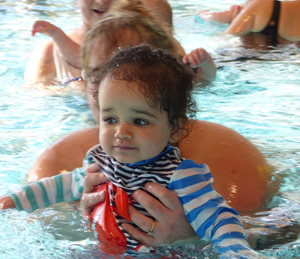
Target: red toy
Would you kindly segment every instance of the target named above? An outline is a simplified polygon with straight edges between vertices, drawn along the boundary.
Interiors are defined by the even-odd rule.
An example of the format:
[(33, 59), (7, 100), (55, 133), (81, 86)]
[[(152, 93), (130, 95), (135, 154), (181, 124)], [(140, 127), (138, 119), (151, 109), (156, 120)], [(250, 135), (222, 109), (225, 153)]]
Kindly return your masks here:
[[(96, 205), (91, 214), (89, 219), (90, 223), (90, 228), (94, 233), (95, 237), (100, 241), (99, 246), (100, 250), (108, 254), (123, 254), (127, 248), (127, 244), (126, 237), (117, 224), (115, 216), (113, 212), (114, 211), (119, 215), (129, 221), (131, 221), (129, 216), (128, 209), (129, 197), (123, 189), (117, 187), (110, 182), (98, 187), (96, 191), (102, 191), (106, 192), (106, 197), (105, 201)], [(110, 203), (110, 188), (115, 192), (115, 200), (116, 208), (112, 207)]]

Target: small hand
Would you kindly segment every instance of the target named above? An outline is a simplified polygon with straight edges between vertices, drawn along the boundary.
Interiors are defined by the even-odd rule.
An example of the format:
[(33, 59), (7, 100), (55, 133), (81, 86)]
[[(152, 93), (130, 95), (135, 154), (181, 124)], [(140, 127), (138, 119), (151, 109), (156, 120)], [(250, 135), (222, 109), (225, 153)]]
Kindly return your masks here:
[(206, 50), (202, 48), (198, 48), (196, 49), (195, 49), (188, 54), (182, 58), (183, 63), (187, 64), (192, 68), (197, 68), (205, 64), (208, 60), (210, 56)]
[(103, 202), (105, 199), (105, 193), (103, 192), (95, 192), (95, 188), (99, 185), (107, 182), (108, 180), (104, 174), (99, 171), (100, 169), (98, 165), (94, 163), (90, 165), (89, 165), (87, 169), (87, 173), (83, 184), (83, 192), (81, 200), (80, 205), (82, 212), (83, 217), (88, 217), (90, 213), (94, 206), (100, 202)]
[(10, 196), (6, 195), (2, 196), (0, 196), (0, 210), (12, 208), (15, 208), (16, 207), (14, 202), (12, 198)]
[(58, 31), (56, 30), (60, 30), (59, 28), (52, 24), (46, 21), (41, 20), (37, 20), (33, 25), (32, 30), (32, 36), (35, 36), (36, 33), (40, 33), (44, 34), (48, 36), (53, 36), (54, 33)]
[[(139, 231), (132, 226), (125, 223), (121, 226), (129, 233), (131, 237), (146, 245), (153, 246), (164, 244), (169, 244), (179, 240), (187, 239), (196, 235), (186, 218), (183, 208), (176, 194), (156, 183), (149, 183), (145, 185), (145, 189), (150, 193), (157, 197), (160, 200), (154, 199), (151, 195), (141, 190), (137, 190), (131, 196), (144, 207), (155, 219), (153, 228), (153, 220), (143, 215), (132, 207), (129, 208), (129, 213), (132, 221), (143, 230), (147, 233)], [(152, 229), (151, 235), (146, 234)]]

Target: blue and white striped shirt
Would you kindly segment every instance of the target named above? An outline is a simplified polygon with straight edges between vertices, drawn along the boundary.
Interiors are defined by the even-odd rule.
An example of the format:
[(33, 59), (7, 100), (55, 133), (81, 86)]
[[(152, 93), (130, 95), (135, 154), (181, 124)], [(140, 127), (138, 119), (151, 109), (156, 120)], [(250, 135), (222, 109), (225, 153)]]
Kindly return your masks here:
[[(241, 223), (237, 212), (227, 204), (223, 197), (216, 192), (212, 187), (213, 179), (211, 174), (207, 165), (203, 164), (199, 165), (191, 160), (181, 158), (179, 149), (169, 146), (160, 154), (156, 157), (151, 159), (131, 164), (123, 164), (108, 156), (104, 153), (98, 144), (88, 152), (87, 159), (84, 166), (71, 172), (40, 180), (39, 182), (30, 183), (11, 195), (18, 209), (23, 210), (30, 211), (64, 201), (72, 201), (80, 199), (83, 188), (83, 181), (85, 177), (85, 169), (87, 164), (95, 162), (99, 165), (106, 176), (113, 184), (125, 190), (129, 196), (135, 190), (144, 188), (145, 183), (150, 182), (156, 182), (168, 188), (177, 194), (183, 206), (187, 218), (196, 233), (203, 239), (207, 241), (213, 240), (214, 245), (219, 247), (219, 252), (224, 253), (231, 250), (235, 253), (247, 253), (250, 249)], [(129, 248), (134, 248), (138, 243), (130, 238), (128, 234), (121, 228), (128, 240)], [(142, 208), (137, 202), (132, 205), (145, 214), (149, 216), (146, 210)], [(126, 220), (118, 216), (119, 226)]]

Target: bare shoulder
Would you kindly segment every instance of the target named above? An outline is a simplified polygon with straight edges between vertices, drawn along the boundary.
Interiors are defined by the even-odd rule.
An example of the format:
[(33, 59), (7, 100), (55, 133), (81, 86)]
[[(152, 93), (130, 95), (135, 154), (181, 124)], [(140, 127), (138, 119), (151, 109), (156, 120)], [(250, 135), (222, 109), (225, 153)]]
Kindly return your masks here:
[(293, 41), (300, 41), (300, 15), (299, 17), (300, 9), (300, 1), (282, 1), (281, 4), (281, 11), (280, 16), (279, 29), (278, 31), (280, 36), (288, 40)]
[[(212, 146), (215, 144), (222, 145), (230, 144), (232, 146), (238, 143), (237, 147), (242, 147), (246, 146), (252, 149), (258, 149), (249, 140), (240, 134), (236, 131), (230, 128), (220, 124), (208, 121), (196, 120), (194, 123), (191, 131), (186, 139), (183, 139), (184, 142), (190, 139), (194, 138), (201, 141), (203, 143), (207, 143), (208, 146), (210, 142)], [(214, 149), (215, 147), (211, 147)]]
[[(196, 121), (189, 135), (180, 141), (178, 145), (181, 151), (183, 157), (191, 159), (198, 163), (204, 163), (208, 165), (214, 178), (214, 187), (226, 200), (231, 206), (240, 211), (255, 211), (264, 205), (265, 200), (267, 196), (267, 187), (269, 179), (270, 168), (264, 156), (255, 145), (246, 138), (237, 132), (223, 125), (211, 122), (203, 121)], [(257, 192), (251, 192), (254, 188)]]
[(99, 143), (99, 130), (98, 126), (96, 126), (74, 132), (67, 135), (61, 138), (48, 147), (40, 156), (35, 163), (28, 172), (27, 181), (35, 181), (45, 177), (53, 176), (66, 171), (71, 171), (78, 167), (82, 167), (82, 162), (85, 157), (88, 150), (95, 145)]

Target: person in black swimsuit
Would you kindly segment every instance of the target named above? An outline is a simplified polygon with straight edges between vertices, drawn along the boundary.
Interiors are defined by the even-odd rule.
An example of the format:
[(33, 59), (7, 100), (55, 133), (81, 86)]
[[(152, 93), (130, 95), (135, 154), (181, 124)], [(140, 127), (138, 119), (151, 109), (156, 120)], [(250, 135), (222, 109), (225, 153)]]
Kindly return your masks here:
[(248, 45), (249, 44), (249, 40), (251, 39), (250, 43), (254, 41), (252, 40), (258, 37), (263, 38), (264, 38), (265, 45), (269, 48), (273, 48), (277, 46), (278, 46), (279, 42), (278, 29), (279, 24), (280, 12), (281, 2), (277, 0), (274, 0), (274, 6), (271, 19), (270, 20), (266, 27), (261, 31), (257, 33), (251, 33), (246, 35), (242, 37), (242, 41)]
[(272, 16), (268, 24), (260, 33), (268, 35), (277, 35), (278, 33), (278, 29), (280, 14), (280, 10), (281, 2), (277, 0), (274, 0), (274, 6)]
[(220, 12), (215, 12), (207, 10), (200, 10), (196, 13), (202, 20), (230, 24), (225, 31), (225, 33), (237, 36), (244, 36), (253, 33), (259, 33), (262, 35), (266, 35), (269, 37), (280, 36), (280, 38), (291, 41), (300, 41), (300, 15), (299, 17), (300, 9), (300, 1), (298, 0), (287, 1), (271, 0), (266, 0), (262, 1), (258, 0), (247, 0), (244, 5), (237, 5), (231, 6), (228, 10)]

